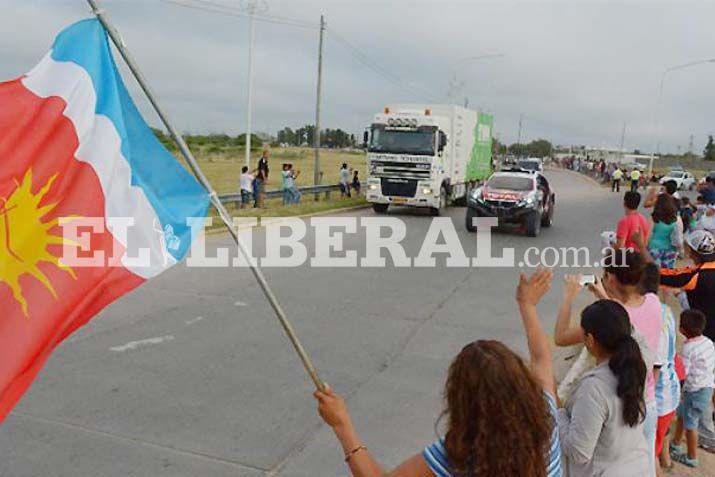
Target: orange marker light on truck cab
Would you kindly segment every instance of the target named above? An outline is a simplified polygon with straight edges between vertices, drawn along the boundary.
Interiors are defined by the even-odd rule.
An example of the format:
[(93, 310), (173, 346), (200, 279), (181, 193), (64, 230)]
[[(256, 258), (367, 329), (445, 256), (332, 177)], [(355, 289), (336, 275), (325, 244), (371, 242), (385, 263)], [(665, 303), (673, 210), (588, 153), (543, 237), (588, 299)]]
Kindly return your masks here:
[(390, 112), (390, 111), (389, 107), (385, 107), (384, 110), (384, 114), (389, 114)]
[(426, 116), (430, 116), (431, 114), (431, 109), (425, 109), (425, 114)]

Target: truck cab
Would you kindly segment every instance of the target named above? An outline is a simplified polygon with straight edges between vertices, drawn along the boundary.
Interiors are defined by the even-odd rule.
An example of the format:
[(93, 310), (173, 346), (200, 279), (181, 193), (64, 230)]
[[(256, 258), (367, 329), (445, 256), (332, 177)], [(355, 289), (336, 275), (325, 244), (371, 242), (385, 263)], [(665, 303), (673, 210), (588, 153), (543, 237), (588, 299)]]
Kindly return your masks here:
[[(454, 106), (414, 106), (386, 107), (383, 113), (376, 115), (366, 134), (368, 176), (367, 180), (366, 197), (377, 213), (385, 213), (390, 205), (397, 205), (427, 208), (436, 216), (451, 202), (465, 200), (467, 192), (467, 175), (477, 133), (477, 112)], [(489, 153), (488, 162), (491, 169), (491, 123), (487, 132)]]

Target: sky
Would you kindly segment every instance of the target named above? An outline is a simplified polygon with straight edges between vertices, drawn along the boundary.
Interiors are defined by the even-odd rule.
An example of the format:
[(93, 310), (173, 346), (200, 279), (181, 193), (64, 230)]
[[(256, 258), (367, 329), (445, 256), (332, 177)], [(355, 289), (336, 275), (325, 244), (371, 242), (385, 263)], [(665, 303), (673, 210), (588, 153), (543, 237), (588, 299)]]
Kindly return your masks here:
[[(565, 1), (349, 0), (266, 0), (266, 14), (291, 19), (309, 27), (256, 21), (253, 131), (275, 132), (285, 126), (294, 127), (314, 123), (315, 113), (319, 16), (324, 13), (328, 27), (325, 37), (322, 127), (341, 128), (360, 136), (375, 114), (389, 103), (469, 102), (471, 107), (495, 114), (495, 134), (506, 143), (516, 142), (522, 117), (522, 142), (544, 137), (558, 144), (585, 144), (593, 146), (619, 146), (625, 123), (625, 148), (652, 151), (660, 139), (662, 151), (686, 152), (693, 134), (694, 150), (701, 153), (708, 134), (715, 133), (712, 112), (715, 108), (715, 61), (662, 74), (668, 67), (715, 58), (715, 1), (671, 2), (572, 0)], [(246, 127), (248, 43), (248, 19), (187, 8), (161, 0), (100, 0), (179, 129), (191, 133), (241, 133)], [(65, 26), (90, 15), (84, 0), (0, 0), (0, 79), (14, 79), (30, 69), (48, 50), (55, 35)], [(150, 124), (160, 124), (128, 73), (125, 79)], [(235, 0), (177, 0), (196, 3), (218, 2), (235, 8), (246, 2)], [(659, 86), (664, 76), (663, 100), (659, 103)]]

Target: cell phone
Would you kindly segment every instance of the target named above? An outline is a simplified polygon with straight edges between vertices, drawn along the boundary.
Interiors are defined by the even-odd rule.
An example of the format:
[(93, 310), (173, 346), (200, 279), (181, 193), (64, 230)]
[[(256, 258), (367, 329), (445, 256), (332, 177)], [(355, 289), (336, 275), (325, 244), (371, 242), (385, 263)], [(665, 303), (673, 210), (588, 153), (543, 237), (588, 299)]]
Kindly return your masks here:
[(580, 279), (580, 285), (583, 286), (591, 285), (596, 283), (596, 279), (595, 275), (582, 275)]

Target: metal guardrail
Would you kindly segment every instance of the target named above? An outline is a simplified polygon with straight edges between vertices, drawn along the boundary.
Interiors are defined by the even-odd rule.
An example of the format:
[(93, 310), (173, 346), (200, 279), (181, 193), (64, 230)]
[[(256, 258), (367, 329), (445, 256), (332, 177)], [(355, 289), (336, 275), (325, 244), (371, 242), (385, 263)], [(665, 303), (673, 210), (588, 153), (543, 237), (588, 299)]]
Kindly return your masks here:
[[(332, 185), (323, 185), (298, 187), (298, 189), (302, 195), (311, 194), (323, 194), (326, 200), (330, 198), (331, 193), (340, 191), (340, 185), (336, 184)], [(232, 193), (228, 194), (223, 194), (218, 197), (224, 204), (229, 203), (233, 203), (240, 206), (241, 201), (241, 197), (240, 193)], [(283, 189), (276, 189), (274, 190), (268, 190), (264, 193), (267, 199), (274, 198), (279, 198), (283, 197)]]

